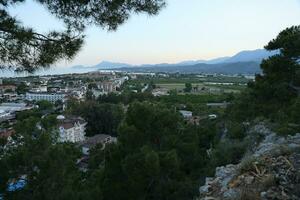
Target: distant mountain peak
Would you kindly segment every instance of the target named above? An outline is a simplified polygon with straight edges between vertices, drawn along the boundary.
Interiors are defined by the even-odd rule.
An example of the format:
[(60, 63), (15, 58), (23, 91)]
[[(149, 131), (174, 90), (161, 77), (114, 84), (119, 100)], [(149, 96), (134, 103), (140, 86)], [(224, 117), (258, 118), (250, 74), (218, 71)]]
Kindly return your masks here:
[(259, 63), (264, 59), (279, 53), (279, 51), (268, 51), (264, 49), (258, 49), (254, 50), (245, 50), (238, 53), (231, 57), (225, 61), (226, 63), (235, 62), (248, 62), (250, 61), (259, 62)]
[[(173, 67), (182, 68), (202, 64), (202, 66), (209, 65), (207, 66), (218, 64), (227, 64), (232, 63), (236, 65), (237, 67), (237, 63), (249, 63), (247, 64), (251, 63), (252, 66), (254, 62), (258, 64), (254, 66), (259, 66), (259, 63), (264, 59), (279, 53), (279, 51), (268, 51), (264, 49), (257, 49), (253, 50), (244, 50), (230, 57), (221, 57), (213, 59), (207, 60), (188, 60), (173, 64), (166, 63), (154, 64), (145, 64), (137, 66), (125, 63), (106, 61), (102, 61), (96, 65), (88, 67), (78, 65), (71, 68), (78, 70), (81, 68), (85, 70), (89, 69), (92, 71), (103, 69), (114, 69), (129, 68), (133, 68), (134, 66), (134, 69), (140, 68)], [(220, 65), (223, 66), (225, 65)]]
[(131, 67), (132, 65), (125, 63), (115, 62), (107, 61), (103, 61), (98, 64), (91, 67), (94, 67), (92, 68), (101, 69), (117, 68), (124, 67)]

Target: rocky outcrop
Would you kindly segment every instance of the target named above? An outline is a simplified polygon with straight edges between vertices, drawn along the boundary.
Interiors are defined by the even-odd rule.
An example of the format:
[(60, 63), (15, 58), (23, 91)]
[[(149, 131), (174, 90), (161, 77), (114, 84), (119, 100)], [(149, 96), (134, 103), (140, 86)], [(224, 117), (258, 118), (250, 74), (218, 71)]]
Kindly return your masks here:
[(270, 199), (285, 200), (295, 200), (300, 199), (300, 133), (293, 136), (282, 137), (277, 135), (261, 124), (254, 127), (249, 131), (249, 135), (255, 132), (263, 135), (264, 139), (253, 148), (251, 155), (246, 156), (238, 165), (229, 165), (216, 168), (215, 178), (206, 178), (206, 184), (200, 187), (200, 199), (205, 200), (239, 199), (252, 200), (259, 199), (266, 200)]

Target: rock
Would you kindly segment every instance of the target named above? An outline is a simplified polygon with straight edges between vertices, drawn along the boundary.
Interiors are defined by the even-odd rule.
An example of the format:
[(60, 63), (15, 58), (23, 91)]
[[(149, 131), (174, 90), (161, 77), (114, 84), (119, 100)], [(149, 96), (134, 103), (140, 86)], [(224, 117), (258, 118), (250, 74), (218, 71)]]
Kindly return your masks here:
[(237, 199), (239, 195), (239, 192), (235, 189), (232, 188), (228, 190), (223, 193), (223, 198), (224, 200), (228, 200)]
[(213, 197), (204, 197), (203, 200), (219, 200)]
[(261, 192), (260, 195), (262, 199), (265, 199), (267, 195), (267, 192)]
[(251, 128), (249, 132), (250, 134), (253, 133), (257, 133), (264, 136), (268, 136), (272, 134), (273, 132), (264, 124), (266, 123), (260, 123)]
[(200, 194), (208, 193), (210, 188), (211, 188), (211, 186), (207, 184), (205, 185), (200, 187), (199, 190)]
[(229, 164), (225, 166), (217, 167), (214, 178), (207, 178), (204, 186), (200, 187), (200, 197), (204, 197), (201, 199), (235, 199), (239, 197), (241, 191), (247, 191), (249, 195), (257, 193), (263, 200), (273, 199), (284, 200), (295, 200), (300, 199), (300, 183), (300, 132), (293, 136), (282, 137), (275, 134), (262, 123), (253, 127), (249, 132), (258, 133), (265, 136), (265, 137), (258, 145), (253, 147), (250, 151), (254, 157), (262, 163), (258, 164), (256, 169), (249, 169), (249, 172), (244, 172), (241, 175), (239, 168), (240, 164), (236, 165)]
[(248, 176), (244, 178), (244, 182), (248, 185), (252, 184), (255, 178), (252, 176)]

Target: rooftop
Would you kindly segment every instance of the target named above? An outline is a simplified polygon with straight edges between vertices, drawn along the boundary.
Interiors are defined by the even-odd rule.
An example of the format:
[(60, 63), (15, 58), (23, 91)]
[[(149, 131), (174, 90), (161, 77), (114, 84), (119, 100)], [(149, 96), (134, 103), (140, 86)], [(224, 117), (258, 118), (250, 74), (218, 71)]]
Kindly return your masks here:
[(82, 142), (78, 145), (90, 148), (96, 147), (95, 146), (100, 143), (104, 143), (106, 139), (112, 137), (109, 135), (103, 134), (99, 134), (91, 137), (89, 137), (84, 141)]
[(79, 117), (68, 117), (70, 118), (66, 118), (59, 120), (58, 125), (58, 127), (63, 127), (64, 129), (68, 129), (73, 128), (75, 124), (79, 124), (81, 125), (86, 124), (86, 122), (83, 118)]

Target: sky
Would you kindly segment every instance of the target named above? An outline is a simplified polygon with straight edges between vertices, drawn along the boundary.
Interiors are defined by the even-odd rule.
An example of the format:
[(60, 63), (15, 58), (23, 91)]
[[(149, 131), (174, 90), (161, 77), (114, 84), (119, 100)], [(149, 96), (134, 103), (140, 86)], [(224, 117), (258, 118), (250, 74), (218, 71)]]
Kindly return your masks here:
[[(128, 21), (119, 27), (117, 31), (113, 32), (109, 32), (99, 27), (90, 27), (85, 31), (86, 36), (85, 45), (72, 61), (62, 61), (56, 64), (56, 66), (64, 67), (76, 65), (84, 65), (89, 66), (94, 65), (102, 61), (123, 62), (131, 64), (137, 64), (174, 63), (186, 60), (191, 60), (208, 59), (225, 56), (231, 56), (240, 51), (245, 50), (250, 50), (262, 48), (282, 30), (293, 25), (299, 25), (300, 19), (300, 0), (166, 0), (167, 5), (157, 16), (149, 16), (142, 14), (132, 15)], [(36, 31), (45, 32), (55, 29), (61, 30), (63, 27), (63, 23), (53, 16), (41, 6), (32, 0), (27, 0), (26, 2), (10, 9), (10, 13), (15, 16), (24, 23), (24, 25), (34, 27)]]

